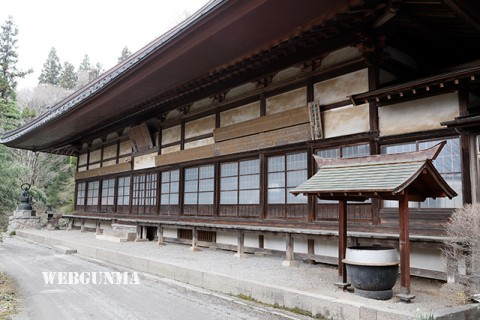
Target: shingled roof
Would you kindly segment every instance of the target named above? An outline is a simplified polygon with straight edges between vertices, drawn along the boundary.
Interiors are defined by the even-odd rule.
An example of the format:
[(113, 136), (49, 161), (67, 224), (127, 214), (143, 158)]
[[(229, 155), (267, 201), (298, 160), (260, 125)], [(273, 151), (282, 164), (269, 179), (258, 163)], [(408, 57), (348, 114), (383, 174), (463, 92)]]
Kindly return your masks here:
[(432, 163), (444, 145), (445, 141), (431, 148), (416, 152), (399, 154), (377, 155), (345, 159), (327, 159), (314, 156), (320, 169), (314, 176), (299, 186), (290, 191), (293, 194), (315, 195), (323, 199), (334, 199), (363, 200), (370, 198), (397, 199), (407, 188), (410, 200), (417, 201), (423, 201), (427, 198), (447, 197), (452, 198), (458, 194), (446, 183)]

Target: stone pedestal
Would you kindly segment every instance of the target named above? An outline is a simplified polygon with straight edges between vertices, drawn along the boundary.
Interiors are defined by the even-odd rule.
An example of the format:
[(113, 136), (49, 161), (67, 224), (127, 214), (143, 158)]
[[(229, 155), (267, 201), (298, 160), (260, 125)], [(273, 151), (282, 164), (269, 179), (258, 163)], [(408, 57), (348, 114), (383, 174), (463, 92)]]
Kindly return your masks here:
[(13, 231), (18, 229), (29, 228), (34, 228), (39, 229), (42, 227), (41, 218), (40, 216), (36, 216), (36, 210), (16, 210), (13, 215), (9, 217), (7, 232), (9, 233)]

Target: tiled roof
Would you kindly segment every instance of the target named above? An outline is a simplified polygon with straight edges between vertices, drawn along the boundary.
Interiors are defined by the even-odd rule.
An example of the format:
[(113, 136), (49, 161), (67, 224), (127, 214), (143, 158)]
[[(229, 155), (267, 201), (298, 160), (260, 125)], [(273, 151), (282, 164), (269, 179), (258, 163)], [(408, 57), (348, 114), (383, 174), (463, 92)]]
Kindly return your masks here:
[(289, 192), (296, 194), (310, 194), (325, 198), (335, 199), (344, 198), (370, 198), (375, 197), (387, 199), (396, 197), (407, 188), (410, 194), (420, 200), (429, 197), (453, 197), (457, 194), (444, 180), (433, 165), (431, 157), (435, 157), (443, 145), (441, 144), (427, 150), (399, 155), (384, 155), (354, 158), (350, 159), (318, 159), (320, 170), (308, 180)]

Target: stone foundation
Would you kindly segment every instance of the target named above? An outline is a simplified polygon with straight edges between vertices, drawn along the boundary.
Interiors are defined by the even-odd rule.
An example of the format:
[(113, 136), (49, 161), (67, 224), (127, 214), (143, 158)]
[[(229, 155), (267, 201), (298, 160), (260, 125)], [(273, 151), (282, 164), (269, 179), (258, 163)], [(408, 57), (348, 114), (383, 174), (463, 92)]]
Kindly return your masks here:
[(9, 216), (9, 220), (8, 224), (7, 233), (9, 233), (18, 229), (30, 228), (41, 229), (42, 225), (41, 217), (36, 215), (36, 210), (16, 210), (12, 216)]

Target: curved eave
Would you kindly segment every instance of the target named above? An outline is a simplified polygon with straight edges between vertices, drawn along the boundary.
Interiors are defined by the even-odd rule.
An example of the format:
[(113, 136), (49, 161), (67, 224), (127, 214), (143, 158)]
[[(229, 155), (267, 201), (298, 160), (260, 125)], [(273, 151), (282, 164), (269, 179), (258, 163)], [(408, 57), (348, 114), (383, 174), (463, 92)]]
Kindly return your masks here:
[(247, 1), (233, 0), (227, 1), (213, 0), (186, 21), (160, 37), (118, 66), (107, 72), (98, 79), (56, 105), (50, 112), (21, 128), (4, 134), (0, 142), (11, 147), (41, 151), (59, 149), (99, 128), (105, 123), (105, 119), (116, 119), (127, 118), (136, 113), (141, 112), (145, 102), (219, 69), (228, 67), (257, 52), (283, 40), (294, 32), (314, 22), (330, 19), (338, 13), (348, 11), (350, 0), (338, 1), (280, 0)]

